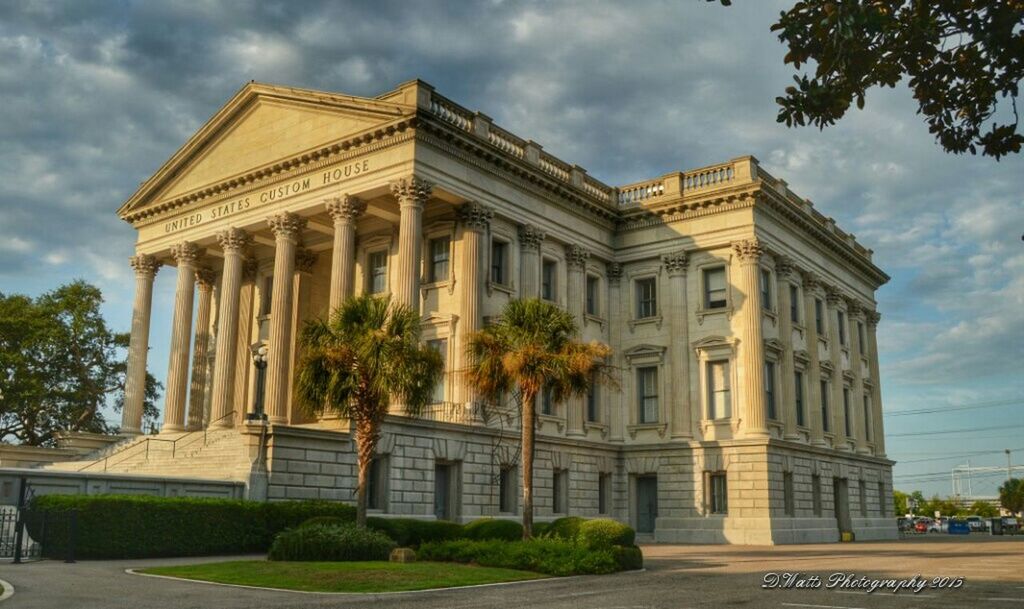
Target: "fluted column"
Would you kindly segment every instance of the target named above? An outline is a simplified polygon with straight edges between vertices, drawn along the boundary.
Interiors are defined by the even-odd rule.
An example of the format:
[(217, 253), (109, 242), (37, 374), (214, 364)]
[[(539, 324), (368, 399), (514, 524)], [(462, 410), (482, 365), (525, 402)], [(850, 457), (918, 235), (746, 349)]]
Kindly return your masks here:
[(358, 219), (365, 211), (367, 207), (366, 203), (355, 197), (347, 195), (326, 200), (326, 208), (334, 223), (334, 234), (332, 258), (329, 309), (331, 313), (341, 305), (344, 300), (352, 296), (354, 292), (354, 272), (356, 232), (356, 224)]
[(847, 404), (844, 404), (843, 395), (844, 382), (841, 349), (839, 342), (839, 322), (838, 318), (839, 306), (842, 300), (842, 295), (835, 287), (829, 286), (826, 289), (827, 316), (829, 329), (829, 346), (832, 371), (831, 399), (832, 409), (832, 427), (834, 438), (833, 446), (840, 450), (849, 450), (845, 426), (845, 418), (851, 414), (846, 412)]
[(398, 200), (400, 211), (399, 234), (399, 244), (396, 264), (394, 301), (407, 306), (419, 313), (419, 283), (421, 267), (422, 245), (422, 215), (424, 206), (432, 191), (432, 185), (416, 176), (411, 176), (391, 183), (392, 194)]
[(454, 400), (468, 407), (475, 401), (476, 395), (474, 389), (467, 379), (466, 374), (472, 363), (468, 347), (468, 340), (471, 335), (481, 329), (482, 319), (482, 292), (484, 267), (485, 235), (493, 214), (491, 209), (479, 203), (467, 202), (459, 208), (458, 215), (462, 230), (461, 243), (461, 265), (456, 284), (459, 290), (457, 335), (454, 344), (454, 369), (456, 373), (453, 385), (457, 393)]
[(877, 326), (880, 320), (880, 314), (874, 311), (866, 311), (868, 350), (867, 356), (869, 363), (869, 367), (871, 378), (871, 399), (873, 430), (874, 452), (875, 456), (886, 457), (883, 415), (881, 395), (881, 383), (879, 367), (879, 356), (877, 344)]
[(192, 242), (184, 241), (171, 247), (171, 255), (177, 263), (177, 281), (170, 344), (169, 366), (166, 381), (163, 432), (177, 432), (185, 429), (185, 414), (188, 386), (190, 345), (195, 286), (195, 274), (197, 260), (202, 253), (201, 249)]
[[(585, 273), (586, 263), (590, 256), (590, 251), (576, 244), (566, 246), (567, 276), (567, 295), (568, 311), (573, 317), (578, 326), (582, 331), (585, 299)], [(567, 399), (566, 406), (567, 435), (574, 436), (584, 436), (584, 398), (580, 396), (572, 396)]]
[(238, 325), (236, 348), (236, 361), (234, 383), (235, 387), (233, 395), (237, 413), (235, 420), (244, 420), (244, 413), (248, 413), (254, 405), (253, 400), (248, 399), (250, 373), (253, 368), (250, 347), (253, 341), (253, 325), (255, 321), (256, 293), (256, 281), (258, 270), (258, 262), (253, 258), (246, 258), (243, 264), (243, 274), (242, 285), (239, 292)]
[(130, 258), (130, 263), (135, 272), (136, 282), (131, 332), (129, 346), (125, 387), (125, 396), (122, 416), (121, 433), (127, 435), (140, 434), (145, 396), (146, 373), (151, 313), (153, 280), (161, 263), (153, 256), (146, 254), (140, 254)]
[[(622, 266), (617, 262), (612, 262), (607, 265), (609, 325), (609, 338), (612, 351), (612, 362), (616, 369), (623, 370), (623, 364), (621, 353), (621, 327), (625, 323), (622, 317), (621, 288)], [(621, 403), (624, 398), (623, 390), (617, 390), (605, 392), (610, 394), (608, 419), (610, 428), (609, 437), (612, 442), (624, 442), (624, 410)]]
[(287, 424), (287, 416), (290, 358), (292, 344), (293, 275), (295, 268), (295, 255), (300, 235), (308, 221), (291, 212), (282, 212), (266, 220), (275, 236), (275, 253), (272, 288), (266, 385), (266, 410), (271, 424)]
[(744, 411), (744, 436), (767, 437), (766, 410), (764, 390), (764, 350), (762, 320), (762, 306), (759, 282), (760, 268), (759, 263), (764, 251), (759, 239), (753, 238), (732, 244), (739, 261), (740, 269), (738, 281), (739, 287), (744, 296), (741, 320), (741, 340), (739, 344), (740, 358), (743, 367), (742, 384)]
[[(850, 328), (849, 344), (851, 368), (853, 377), (851, 388), (852, 427), (854, 432), (856, 453), (865, 454), (871, 454), (867, 444), (869, 432), (868, 426), (873, 422), (873, 415), (865, 413), (864, 402), (864, 396), (863, 375), (860, 346), (860, 336), (857, 323), (864, 323), (864, 309), (857, 300), (847, 299), (847, 306)], [(864, 417), (868, 414), (868, 420)]]
[(187, 423), (187, 429), (192, 430), (199, 429), (203, 426), (207, 362), (210, 334), (212, 300), (215, 275), (210, 269), (202, 268), (196, 270), (195, 275), (198, 292), (192, 361)]
[(545, 233), (535, 226), (528, 224), (519, 226), (518, 232), (521, 257), (521, 285), (520, 296), (525, 299), (540, 297), (540, 247), (546, 237)]
[[(795, 377), (793, 354), (791, 306), (790, 279), (794, 271), (792, 260), (779, 254), (776, 258), (777, 297), (778, 303), (779, 336), (782, 349), (780, 366), (781, 376), (781, 407), (785, 439), (792, 440), (798, 439), (794, 381)], [(806, 417), (808, 407), (805, 392), (804, 406)]]
[(820, 286), (820, 282), (816, 276), (809, 272), (803, 273), (804, 321), (808, 362), (806, 372), (806, 402), (811, 444), (820, 447), (827, 446), (824, 436), (824, 423), (821, 412), (821, 404), (820, 383), (822, 379), (819, 354), (819, 338), (816, 325), (815, 314), (816, 292)]
[(224, 254), (224, 261), (219, 294), (219, 311), (218, 315), (213, 377), (210, 420), (207, 425), (215, 427), (233, 427), (234, 418), (228, 415), (238, 408), (234, 402), (234, 379), (236, 368), (239, 301), (243, 273), (244, 253), (252, 238), (243, 230), (233, 227), (217, 233), (217, 238)]
[(662, 256), (662, 263), (669, 277), (669, 289), (667, 294), (668, 318), (671, 338), (669, 355), (671, 370), (670, 378), (672, 390), (669, 413), (670, 433), (673, 438), (692, 438), (692, 420), (690, 394), (690, 372), (687, 301), (686, 284), (688, 261), (688, 254), (684, 250)]

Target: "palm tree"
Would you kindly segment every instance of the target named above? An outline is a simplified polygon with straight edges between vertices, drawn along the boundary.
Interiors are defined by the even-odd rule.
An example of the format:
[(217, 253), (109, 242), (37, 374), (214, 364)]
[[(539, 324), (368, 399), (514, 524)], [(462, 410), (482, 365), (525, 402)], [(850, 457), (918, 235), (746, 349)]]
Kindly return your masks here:
[(468, 379), (482, 398), (496, 402), (513, 391), (517, 391), (521, 401), (521, 431), (523, 475), (523, 535), (525, 540), (532, 536), (533, 510), (533, 468), (536, 418), (535, 399), (541, 391), (549, 391), (554, 402), (561, 403), (571, 396), (581, 396), (589, 391), (595, 383), (612, 384), (611, 368), (605, 363), (612, 350), (607, 345), (595, 342), (583, 343), (578, 341), (578, 329), (571, 314), (551, 303), (538, 299), (512, 300), (505, 306), (499, 320), (468, 338), (472, 360), (467, 371)]
[(304, 326), (300, 338), (302, 354), (296, 379), (296, 398), (309, 412), (317, 414), (329, 410), (351, 420), (355, 431), (358, 469), (357, 494), (357, 526), (366, 526), (368, 472), (380, 435), (380, 426), (392, 402), (402, 402), (410, 415), (416, 416), (431, 399), (433, 388), (444, 368), (440, 355), (420, 342), (421, 325), (419, 316), (407, 306), (391, 303), (390, 298), (364, 295), (350, 298), (332, 313), (329, 320), (312, 320)]

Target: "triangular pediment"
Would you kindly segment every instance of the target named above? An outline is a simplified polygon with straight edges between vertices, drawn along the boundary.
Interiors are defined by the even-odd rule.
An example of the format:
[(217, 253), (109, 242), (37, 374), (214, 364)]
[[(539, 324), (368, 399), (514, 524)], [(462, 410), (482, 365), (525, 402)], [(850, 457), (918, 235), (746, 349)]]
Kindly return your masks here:
[(244, 87), (180, 148), (119, 210), (120, 216), (143, 208), (150, 204), (174, 199), (321, 147), (414, 113), (414, 108), (397, 103), (305, 90), (250, 83)]

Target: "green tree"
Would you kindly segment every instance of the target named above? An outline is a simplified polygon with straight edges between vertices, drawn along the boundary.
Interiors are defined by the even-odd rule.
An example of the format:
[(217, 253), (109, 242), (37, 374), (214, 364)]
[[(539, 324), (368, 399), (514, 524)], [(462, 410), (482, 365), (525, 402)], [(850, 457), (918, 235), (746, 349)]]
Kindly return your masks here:
[[(790, 126), (811, 124), (823, 128), (839, 121), (853, 103), (863, 109), (867, 91), (874, 87), (894, 87), (905, 77), (931, 132), (948, 153), (981, 152), (996, 158), (1020, 151), (1024, 136), (1018, 132), (1019, 119), (1016, 104), (1024, 68), (1024, 0), (803, 0), (795, 3), (771, 28), (789, 49), (784, 61), (799, 71), (806, 63), (814, 67), (813, 75), (799, 74), (776, 102), (780, 105), (777, 120)], [(719, 0), (725, 6), (732, 0)]]
[(999, 516), (999, 510), (989, 502), (979, 500), (974, 502), (970, 507), (970, 514), (976, 515), (985, 518), (989, 518)]
[[(60, 431), (79, 431), (109, 433), (117, 429), (104, 417), (104, 408), (109, 405), (117, 412), (122, 401), (126, 365), (124, 353), (128, 343), (128, 334), (111, 332), (100, 312), (102, 295), (99, 289), (83, 281), (76, 281), (33, 299), (23, 295), (0, 295), (0, 438), (32, 445), (53, 445)], [(159, 415), (155, 404), (161, 386), (148, 374), (144, 415), (152, 422)]]
[(443, 363), (439, 354), (420, 343), (421, 324), (419, 315), (404, 305), (393, 304), (389, 297), (376, 297), (367, 295), (350, 298), (331, 314), (329, 320), (312, 320), (304, 326), (300, 338), (302, 354), (298, 368), (295, 391), (297, 401), (312, 413), (321, 413), (327, 409), (351, 420), (355, 430), (358, 470), (357, 493), (357, 526), (366, 526), (367, 484), (370, 465), (380, 436), (380, 427), (392, 401), (401, 402), (410, 415), (417, 415), (431, 399), (434, 386), (442, 374)]
[(1003, 508), (1012, 513), (1016, 514), (1024, 510), (1024, 480), (1015, 478), (1011, 478), (1000, 486), (999, 491), (1000, 504)]
[(909, 513), (909, 500), (910, 496), (902, 491), (894, 490), (893, 494), (894, 506), (894, 513), (900, 517)]
[(597, 383), (612, 383), (609, 366), (605, 363), (611, 351), (608, 346), (597, 342), (585, 343), (578, 341), (578, 329), (571, 314), (553, 304), (537, 299), (511, 300), (504, 308), (499, 319), (468, 339), (472, 361), (467, 372), (469, 380), (484, 399), (497, 403), (514, 392), (518, 397), (521, 408), (521, 444), (523, 487), (523, 537), (529, 539), (532, 535), (533, 511), (533, 469), (536, 419), (535, 400), (541, 391), (550, 391), (553, 402), (560, 403), (572, 396), (583, 396)]

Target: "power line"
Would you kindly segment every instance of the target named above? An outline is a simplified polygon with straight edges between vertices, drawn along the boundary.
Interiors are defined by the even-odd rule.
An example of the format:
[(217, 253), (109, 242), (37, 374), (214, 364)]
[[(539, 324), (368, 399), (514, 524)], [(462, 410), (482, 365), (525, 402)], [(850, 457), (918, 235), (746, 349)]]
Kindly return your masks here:
[[(917, 459), (903, 460), (897, 460), (900, 464), (948, 460), (969, 457), (999, 454), (1004, 454), (1004, 450), (997, 450), (995, 451), (977, 451), (953, 454), (951, 454), (941, 457), (934, 457)], [(1008, 449), (1012, 451), (1017, 451), (1024, 450), (1024, 447)]]
[(1009, 426), (1004, 425), (1000, 426), (961, 429), (939, 430), (916, 432), (912, 432), (900, 434), (886, 434), (887, 438), (921, 436), (957, 433), (968, 433), (982, 431), (989, 431), (1024, 428), (1024, 425), (1017, 425)]
[(946, 407), (934, 407), (883, 412), (884, 416), (889, 417), (937, 413), (997, 407), (1024, 403), (1024, 399), (1017, 398), (975, 403), (971, 404), (953, 405)]

